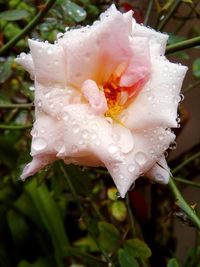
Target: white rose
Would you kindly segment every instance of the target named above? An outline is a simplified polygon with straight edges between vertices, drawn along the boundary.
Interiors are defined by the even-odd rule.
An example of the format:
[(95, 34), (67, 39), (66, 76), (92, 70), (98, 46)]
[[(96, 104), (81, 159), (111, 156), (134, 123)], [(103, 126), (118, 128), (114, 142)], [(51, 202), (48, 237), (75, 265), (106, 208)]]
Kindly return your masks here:
[(170, 128), (177, 127), (177, 109), (180, 99), (179, 95), (183, 79), (188, 67), (169, 62), (164, 55), (166, 43), (168, 36), (138, 24), (133, 20), (131, 10), (123, 15), (112, 5), (93, 25), (67, 31), (53, 44), (33, 40), (29, 40), (30, 54), (21, 54), (15, 61), (24, 66), (35, 80), (35, 121), (32, 131), (32, 140), (31, 153), (33, 160), (25, 168), (21, 176), (22, 180), (35, 173), (55, 160), (63, 159), (66, 164), (72, 163), (84, 166), (105, 166), (112, 177), (121, 196), (124, 197), (130, 187), (141, 174), (145, 174), (149, 177), (161, 183), (167, 183), (169, 178), (169, 170), (165, 160), (164, 153), (176, 136), (171, 132)]

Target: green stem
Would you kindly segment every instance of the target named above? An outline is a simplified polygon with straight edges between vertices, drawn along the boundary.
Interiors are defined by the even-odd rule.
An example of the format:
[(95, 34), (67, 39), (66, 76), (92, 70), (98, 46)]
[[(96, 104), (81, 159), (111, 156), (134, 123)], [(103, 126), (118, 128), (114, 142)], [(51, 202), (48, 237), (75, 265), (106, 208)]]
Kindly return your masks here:
[(149, 18), (152, 8), (153, 4), (153, 0), (149, 0), (151, 1), (148, 1), (148, 5), (144, 20), (144, 25), (147, 25), (148, 23)]
[(178, 182), (193, 186), (194, 187), (200, 188), (200, 183), (198, 183), (191, 181), (181, 178), (177, 177), (174, 177), (174, 180)]
[(115, 267), (114, 263), (112, 261), (105, 251), (103, 250), (96, 239), (95, 235), (93, 233), (90, 228), (88, 221), (87, 215), (79, 200), (79, 198), (69, 177), (65, 169), (61, 163), (60, 162), (60, 167), (63, 173), (65, 179), (70, 189), (75, 202), (76, 202), (83, 218), (85, 222), (89, 233), (92, 238), (96, 244), (99, 249), (102, 253), (106, 260), (109, 265), (109, 267)]
[(17, 44), (19, 40), (29, 33), (39, 22), (46, 14), (48, 11), (56, 1), (57, 0), (48, 0), (44, 6), (44, 7), (30, 22), (20, 33), (15, 36), (7, 43), (0, 49), (0, 56), (4, 55), (7, 52), (11, 49), (12, 49), (13, 46)]
[[(165, 26), (171, 17), (174, 12), (175, 12), (182, 0), (175, 0), (171, 7), (166, 15), (165, 14), (163, 20), (161, 20), (157, 28), (158, 31), (161, 31)], [(161, 17), (162, 19), (162, 16)]]
[(174, 174), (178, 172), (180, 170), (185, 166), (191, 162), (192, 161), (199, 157), (200, 157), (200, 152), (197, 153), (188, 158), (180, 164), (175, 168), (172, 170), (172, 174)]
[(31, 123), (30, 125), (6, 125), (0, 124), (0, 129), (7, 130), (22, 130), (32, 128), (32, 127)]
[(183, 90), (183, 93), (186, 93), (190, 91), (196, 87), (200, 85), (200, 80), (198, 80), (193, 83), (188, 85), (188, 87)]
[(186, 49), (193, 47), (198, 46), (200, 45), (200, 36), (199, 36), (183, 41), (170, 45), (167, 46), (166, 50), (166, 54), (174, 53), (175, 52)]
[(129, 194), (127, 192), (126, 197), (126, 201), (128, 213), (130, 221), (133, 238), (134, 236), (135, 238), (136, 234), (134, 219), (133, 214), (131, 209), (130, 202)]
[(174, 196), (177, 202), (177, 205), (181, 208), (194, 224), (197, 228), (199, 231), (200, 229), (200, 220), (193, 210), (192, 209), (186, 202), (182, 196), (175, 183), (173, 180), (173, 178), (170, 178), (168, 185), (170, 190)]
[(0, 108), (12, 109), (16, 108), (25, 109), (33, 107), (33, 103), (19, 104), (12, 104), (8, 103), (10, 104), (0, 104)]

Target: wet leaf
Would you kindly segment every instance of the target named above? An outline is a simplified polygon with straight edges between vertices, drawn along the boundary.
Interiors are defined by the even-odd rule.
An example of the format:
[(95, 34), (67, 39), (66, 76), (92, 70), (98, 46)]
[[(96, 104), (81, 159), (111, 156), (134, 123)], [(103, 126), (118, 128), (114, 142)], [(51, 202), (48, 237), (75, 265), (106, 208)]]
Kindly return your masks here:
[(0, 19), (1, 19), (9, 21), (15, 21), (20, 20), (27, 17), (28, 15), (29, 17), (29, 12), (25, 10), (14, 9), (12, 10), (5, 11), (0, 13)]
[(117, 228), (113, 225), (109, 223), (105, 222), (100, 222), (98, 223), (99, 235), (99, 241), (101, 246), (105, 251), (109, 253), (113, 251), (113, 250), (116, 246), (119, 241), (120, 237), (120, 234)]
[(66, 1), (64, 1), (62, 5), (62, 8), (64, 12), (65, 17), (66, 16), (68, 16), (74, 20), (74, 21), (79, 23), (79, 22), (83, 21), (86, 17), (87, 13), (86, 12), (83, 8), (76, 4), (68, 0)]
[(125, 203), (122, 201), (117, 201), (113, 203), (112, 202), (111, 208), (111, 212), (113, 216), (113, 217), (119, 221), (124, 221), (127, 215), (127, 209)]
[(118, 253), (118, 259), (121, 267), (139, 267), (139, 266), (135, 258), (125, 250), (124, 249), (120, 249)]
[(173, 258), (169, 260), (167, 266), (168, 267), (179, 267), (179, 265), (176, 259), (174, 258)]
[(148, 247), (146, 243), (145, 244), (142, 240), (135, 238), (134, 239), (130, 239), (126, 241), (124, 247), (126, 251), (135, 257), (140, 258), (141, 258), (145, 259), (150, 257), (151, 255), (151, 251), (149, 247)]
[(10, 57), (4, 62), (0, 62), (0, 83), (4, 83), (12, 74), (12, 64), (14, 59), (12, 58), (14, 57)]
[(197, 58), (193, 63), (192, 70), (193, 68), (193, 75), (197, 78), (199, 79), (200, 77), (200, 58)]

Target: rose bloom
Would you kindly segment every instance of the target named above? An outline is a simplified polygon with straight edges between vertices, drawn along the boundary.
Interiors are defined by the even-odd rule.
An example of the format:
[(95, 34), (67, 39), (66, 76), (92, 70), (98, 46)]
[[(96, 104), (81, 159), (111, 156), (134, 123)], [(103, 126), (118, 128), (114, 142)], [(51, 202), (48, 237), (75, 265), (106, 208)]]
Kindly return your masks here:
[(21, 179), (31, 176), (52, 162), (61, 159), (67, 164), (73, 163), (78, 165), (95, 167), (100, 166), (106, 167), (112, 177), (121, 196), (124, 197), (127, 191), (139, 176), (144, 175), (160, 183), (167, 183), (170, 173), (165, 158), (164, 153), (175, 139), (175, 134), (169, 129), (177, 127), (177, 108), (181, 98), (179, 94), (187, 67), (169, 62), (164, 55), (166, 43), (168, 36), (136, 23), (132, 16), (132, 11), (122, 14), (112, 5), (105, 13), (101, 14), (100, 19), (89, 26), (68, 30), (63, 34), (58, 34), (58, 38), (54, 44), (29, 39), (30, 54), (23, 53), (15, 60), (20, 64), (31, 74), (35, 83), (35, 121), (31, 132), (32, 136), (31, 154), (33, 159), (24, 169)]

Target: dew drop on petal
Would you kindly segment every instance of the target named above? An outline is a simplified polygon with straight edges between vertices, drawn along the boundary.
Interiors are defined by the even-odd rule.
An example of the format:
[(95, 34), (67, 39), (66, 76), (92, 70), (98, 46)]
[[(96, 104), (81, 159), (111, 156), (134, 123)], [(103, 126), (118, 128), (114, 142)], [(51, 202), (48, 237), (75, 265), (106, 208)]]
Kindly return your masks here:
[(82, 138), (86, 139), (89, 135), (89, 132), (87, 130), (83, 130), (82, 133)]
[(113, 154), (117, 152), (118, 151), (118, 147), (116, 145), (112, 144), (111, 143), (108, 147), (108, 150), (110, 154)]
[(80, 130), (80, 128), (78, 124), (74, 124), (72, 128), (74, 133), (78, 133)]
[(146, 155), (142, 152), (137, 152), (139, 153), (136, 153), (135, 157), (135, 161), (141, 166), (143, 166), (147, 161)]
[(35, 151), (40, 151), (44, 150), (47, 146), (47, 143), (45, 139), (39, 137), (34, 139), (33, 138), (32, 147)]
[(121, 196), (119, 192), (117, 190), (116, 195), (116, 196), (118, 199), (122, 197)]
[(128, 167), (128, 172), (133, 173), (135, 170), (135, 165), (134, 164), (130, 164)]
[(169, 149), (174, 150), (176, 149), (177, 145), (175, 141), (171, 143), (170, 144)]

